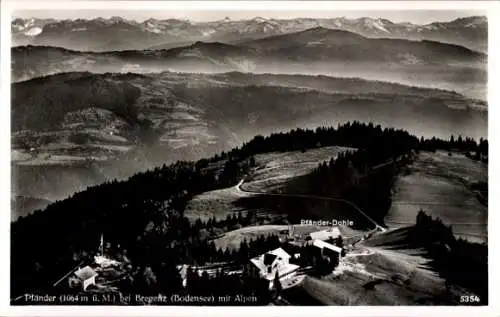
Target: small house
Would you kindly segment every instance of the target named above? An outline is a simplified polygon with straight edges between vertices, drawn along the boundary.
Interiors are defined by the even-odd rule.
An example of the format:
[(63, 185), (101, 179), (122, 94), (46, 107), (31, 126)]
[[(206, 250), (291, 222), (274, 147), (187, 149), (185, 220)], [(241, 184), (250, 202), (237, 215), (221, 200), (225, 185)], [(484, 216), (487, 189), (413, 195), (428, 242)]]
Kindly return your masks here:
[(115, 267), (121, 265), (121, 263), (115, 260), (114, 260), (102, 255), (98, 255), (94, 257), (94, 262), (98, 265), (103, 268), (111, 267)]
[(340, 259), (342, 252), (342, 248), (339, 247), (326, 242), (321, 240), (314, 240), (312, 244), (316, 247), (320, 249), (321, 249), (323, 255), (326, 255), (332, 258), (334, 258), (338, 261), (340, 261)]
[(81, 287), (84, 291), (91, 285), (95, 285), (95, 279), (98, 274), (89, 266), (84, 266), (86, 267), (80, 268), (77, 270), (70, 276), (69, 281), (70, 287)]
[(328, 230), (323, 230), (315, 232), (310, 233), (309, 235), (312, 241), (313, 240), (317, 240), (328, 241), (326, 240), (336, 239), (341, 236), (341, 235), (340, 231), (338, 227), (333, 227)]
[(272, 287), (273, 281), (278, 274), (280, 281), (293, 275), (299, 268), (299, 266), (294, 264), (289, 263), (291, 256), (285, 251), (281, 247), (261, 255), (251, 259), (250, 261), (252, 265), (253, 271), (263, 278), (270, 282), (270, 287)]

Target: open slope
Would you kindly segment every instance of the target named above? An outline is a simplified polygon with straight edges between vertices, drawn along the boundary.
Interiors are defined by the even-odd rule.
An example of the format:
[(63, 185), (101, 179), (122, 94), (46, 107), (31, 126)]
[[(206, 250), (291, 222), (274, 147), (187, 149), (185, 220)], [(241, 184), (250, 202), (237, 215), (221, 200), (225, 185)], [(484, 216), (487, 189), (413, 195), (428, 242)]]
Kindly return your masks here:
[[(204, 222), (213, 217), (220, 220), (238, 212), (244, 215), (251, 210), (255, 214), (257, 223), (264, 225), (285, 223), (298, 224), (303, 220), (310, 219), (332, 221), (352, 221), (352, 228), (346, 228), (347, 232), (351, 229), (360, 230), (372, 230), (381, 226), (377, 223), (352, 202), (334, 197), (306, 194), (286, 193), (287, 183), (294, 178), (309, 172), (322, 162), (336, 156), (341, 151), (346, 149), (341, 147), (323, 147), (302, 152), (271, 153), (256, 155), (256, 167), (252, 169), (248, 176), (233, 187), (224, 189), (206, 192), (196, 196), (188, 203), (185, 213), (186, 217), (192, 221), (201, 218)], [(242, 228), (245, 232), (254, 230)]]
[[(331, 275), (321, 278), (307, 277), (298, 289), (325, 305), (352, 305), (356, 306), (367, 305), (433, 305), (452, 304), (458, 294), (464, 294), (457, 291), (452, 295), (446, 292), (444, 281), (431, 271), (421, 267), (422, 257), (404, 254), (387, 250), (372, 248), (368, 253), (356, 256), (347, 256)], [(373, 288), (367, 287), (370, 283), (374, 284)]]
[[(251, 198), (256, 196), (252, 193), (241, 190), (244, 189), (254, 189), (258, 192), (269, 192), (276, 186), (283, 182), (288, 178), (297, 176), (302, 173), (307, 173), (310, 169), (314, 168), (321, 162), (329, 159), (343, 148), (337, 147), (323, 147), (316, 149), (312, 149), (306, 152), (294, 152), (259, 154), (255, 156), (257, 166), (251, 173), (251, 177), (236, 186), (230, 188), (212, 191), (198, 195), (191, 200), (186, 208), (185, 215), (193, 221), (199, 218), (205, 221), (214, 216), (218, 219), (225, 219), (227, 215), (239, 212), (246, 214), (247, 209), (237, 202), (242, 198)], [(257, 214), (270, 219), (277, 216), (272, 211), (264, 205), (255, 208)], [(291, 167), (287, 170), (285, 166)]]
[(319, 163), (336, 157), (338, 153), (354, 149), (342, 147), (333, 146), (309, 150), (305, 152), (298, 151), (294, 152), (260, 154), (255, 157), (257, 167), (241, 186), (241, 189), (250, 192), (262, 192), (266, 193), (279, 192), (287, 189), (287, 182), (296, 177), (304, 175), (310, 172), (317, 167)]
[[(451, 281), (446, 281), (438, 272), (434, 266), (432, 258), (425, 249), (407, 245), (407, 236), (410, 229), (403, 228), (375, 234), (369, 238), (355, 245), (347, 254), (333, 273), (323, 277), (306, 277), (301, 284), (285, 292), (283, 296), (292, 304), (300, 305), (311, 301), (325, 305), (426, 305), (459, 305), (460, 296), (477, 294)], [(485, 304), (485, 300), (478, 304)]]
[(488, 234), (487, 228), (488, 212), (487, 207), (481, 204), (471, 186), (477, 183), (488, 183), (488, 177), (487, 166), (467, 158), (463, 154), (454, 153), (450, 156), (443, 152), (435, 153), (421, 153), (415, 162), (410, 166), (408, 175), (401, 175), (395, 185), (391, 208), (384, 222), (390, 227), (402, 227), (414, 224), (417, 213), (421, 208), (434, 217), (439, 217), (447, 225), (452, 225), (455, 235), (474, 242), (486, 242)]

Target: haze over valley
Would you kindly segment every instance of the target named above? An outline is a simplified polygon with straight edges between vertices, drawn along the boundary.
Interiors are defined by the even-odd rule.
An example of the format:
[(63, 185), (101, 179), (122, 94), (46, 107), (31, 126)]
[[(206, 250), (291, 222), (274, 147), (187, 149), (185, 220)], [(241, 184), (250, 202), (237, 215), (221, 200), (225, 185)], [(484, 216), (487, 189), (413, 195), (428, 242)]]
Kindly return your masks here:
[(160, 74), (112, 74), (64, 73), (12, 84), (12, 146), (16, 195), (54, 200), (64, 198), (73, 192), (109, 179), (127, 177), (138, 171), (182, 159), (198, 159), (239, 145), (258, 134), (264, 134), (300, 127), (328, 126), (354, 120), (364, 120), (406, 129), (418, 135), (446, 137), (451, 134), (472, 136), (478, 138), (486, 136), (487, 116), (486, 104), (449, 91), (412, 87), (384, 82), (319, 76), (255, 74), (233, 72), (222, 74), (196, 74), (164, 72)]

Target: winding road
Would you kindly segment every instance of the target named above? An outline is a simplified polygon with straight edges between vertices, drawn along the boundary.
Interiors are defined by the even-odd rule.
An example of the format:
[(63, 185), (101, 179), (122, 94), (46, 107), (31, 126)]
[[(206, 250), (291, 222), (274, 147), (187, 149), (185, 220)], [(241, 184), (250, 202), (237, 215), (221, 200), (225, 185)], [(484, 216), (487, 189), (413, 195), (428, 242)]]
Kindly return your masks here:
[[(241, 188), (245, 180), (245, 177), (237, 184), (233, 187), (236, 192), (240, 193), (244, 193), (258, 195), (276, 196), (285, 197), (291, 197), (322, 200), (342, 202), (348, 205), (357, 211), (361, 214), (367, 219), (375, 226), (374, 230), (378, 230), (384, 233), (387, 229), (382, 226), (375, 221), (364, 212), (356, 205), (351, 201), (345, 199), (332, 197), (323, 196), (315, 195), (297, 194), (277, 193), (272, 193), (252, 191)], [(394, 160), (388, 160), (390, 161), (373, 166), (370, 171), (359, 177), (361, 178), (365, 177), (377, 170), (381, 168), (389, 165), (394, 163)], [(396, 158), (396, 163), (402, 159), (400, 157)]]
[(360, 213), (374, 225), (376, 230), (379, 230), (383, 232), (387, 230), (387, 229), (383, 227), (371, 218), (365, 213), (356, 205), (352, 202), (341, 198), (328, 197), (324, 196), (313, 195), (297, 194), (275, 193), (259, 192), (246, 190), (241, 188), (242, 184), (243, 184), (245, 180), (244, 178), (233, 188), (238, 192), (243, 193), (247, 193), (256, 195), (277, 196), (281, 197), (300, 198), (313, 199), (331, 201), (336, 201), (344, 203), (348, 205)]

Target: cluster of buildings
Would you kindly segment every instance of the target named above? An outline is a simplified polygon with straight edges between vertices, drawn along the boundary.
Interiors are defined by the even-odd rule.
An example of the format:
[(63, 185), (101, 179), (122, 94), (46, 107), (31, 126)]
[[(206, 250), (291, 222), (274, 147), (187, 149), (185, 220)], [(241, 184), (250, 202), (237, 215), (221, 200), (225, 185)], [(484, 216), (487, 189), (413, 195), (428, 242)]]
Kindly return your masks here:
[[(277, 275), (281, 282), (295, 277), (301, 266), (293, 263), (300, 259), (301, 253), (290, 254), (280, 247), (250, 259), (248, 267), (251, 274), (265, 279), (269, 281), (269, 287), (272, 288), (274, 281)], [(337, 226), (332, 228), (310, 233), (302, 243), (298, 243), (293, 236), (293, 228), (286, 232), (290, 238), (289, 242), (295, 246), (311, 246), (320, 250), (320, 254), (331, 259), (339, 263), (344, 249), (329, 242), (336, 240), (341, 237), (341, 233)], [(79, 267), (71, 273), (67, 279), (71, 288), (79, 288), (84, 291), (96, 284), (97, 272), (105, 268), (119, 266), (121, 263), (104, 256), (103, 243), (101, 238), (101, 245), (99, 254), (95, 256), (92, 265), (87, 265), (83, 267)], [(187, 266), (182, 266), (179, 272), (185, 271)], [(184, 285), (186, 281), (184, 276)]]
[[(295, 276), (301, 267), (296, 264), (290, 263), (290, 259), (300, 259), (300, 253), (290, 254), (280, 247), (250, 259), (250, 271), (269, 281), (269, 287), (272, 288), (274, 279), (278, 276), (282, 283), (286, 280)], [(335, 260), (339, 263), (344, 249), (326, 241), (331, 241), (341, 237), (341, 233), (337, 227), (333, 227), (329, 229), (310, 233), (307, 237), (303, 245), (309, 245), (319, 249), (322, 255), (329, 257)], [(293, 228), (287, 232), (292, 237)], [(297, 242), (294, 241), (293, 245), (297, 246)]]
[[(246, 266), (250, 275), (257, 276), (269, 281), (269, 287), (271, 290), (277, 275), (282, 285), (290, 286), (294, 284), (289, 281), (299, 280), (301, 267), (298, 263), (300, 263), (301, 253), (288, 252), (280, 247), (250, 259)], [(292, 226), (287, 230), (281, 230), (280, 235), (286, 235), (286, 239), (280, 239), (282, 244), (287, 244), (291, 246), (290, 251), (299, 247), (308, 246), (318, 250), (321, 256), (333, 260), (332, 262), (339, 263), (341, 259), (344, 249), (331, 243), (342, 236), (338, 227), (331, 227), (331, 228), (310, 233), (305, 237), (294, 234), (294, 229)], [(214, 276), (218, 268), (205, 266), (201, 267), (191, 266), (185, 264), (176, 266), (181, 276), (183, 286), (186, 287), (187, 283), (187, 268), (195, 269), (200, 277), (203, 272), (207, 272), (209, 276)], [(233, 268), (226, 274), (241, 274), (242, 270)]]
[(90, 287), (96, 285), (96, 278), (100, 275), (96, 272), (103, 270), (107, 268), (116, 267), (122, 264), (121, 263), (108, 257), (104, 253), (104, 243), (102, 235), (101, 237), (101, 243), (98, 255), (94, 256), (94, 261), (92, 264), (84, 266), (83, 267), (79, 266), (75, 270), (71, 272), (67, 279), (69, 287), (73, 289), (80, 289), (86, 291)]

